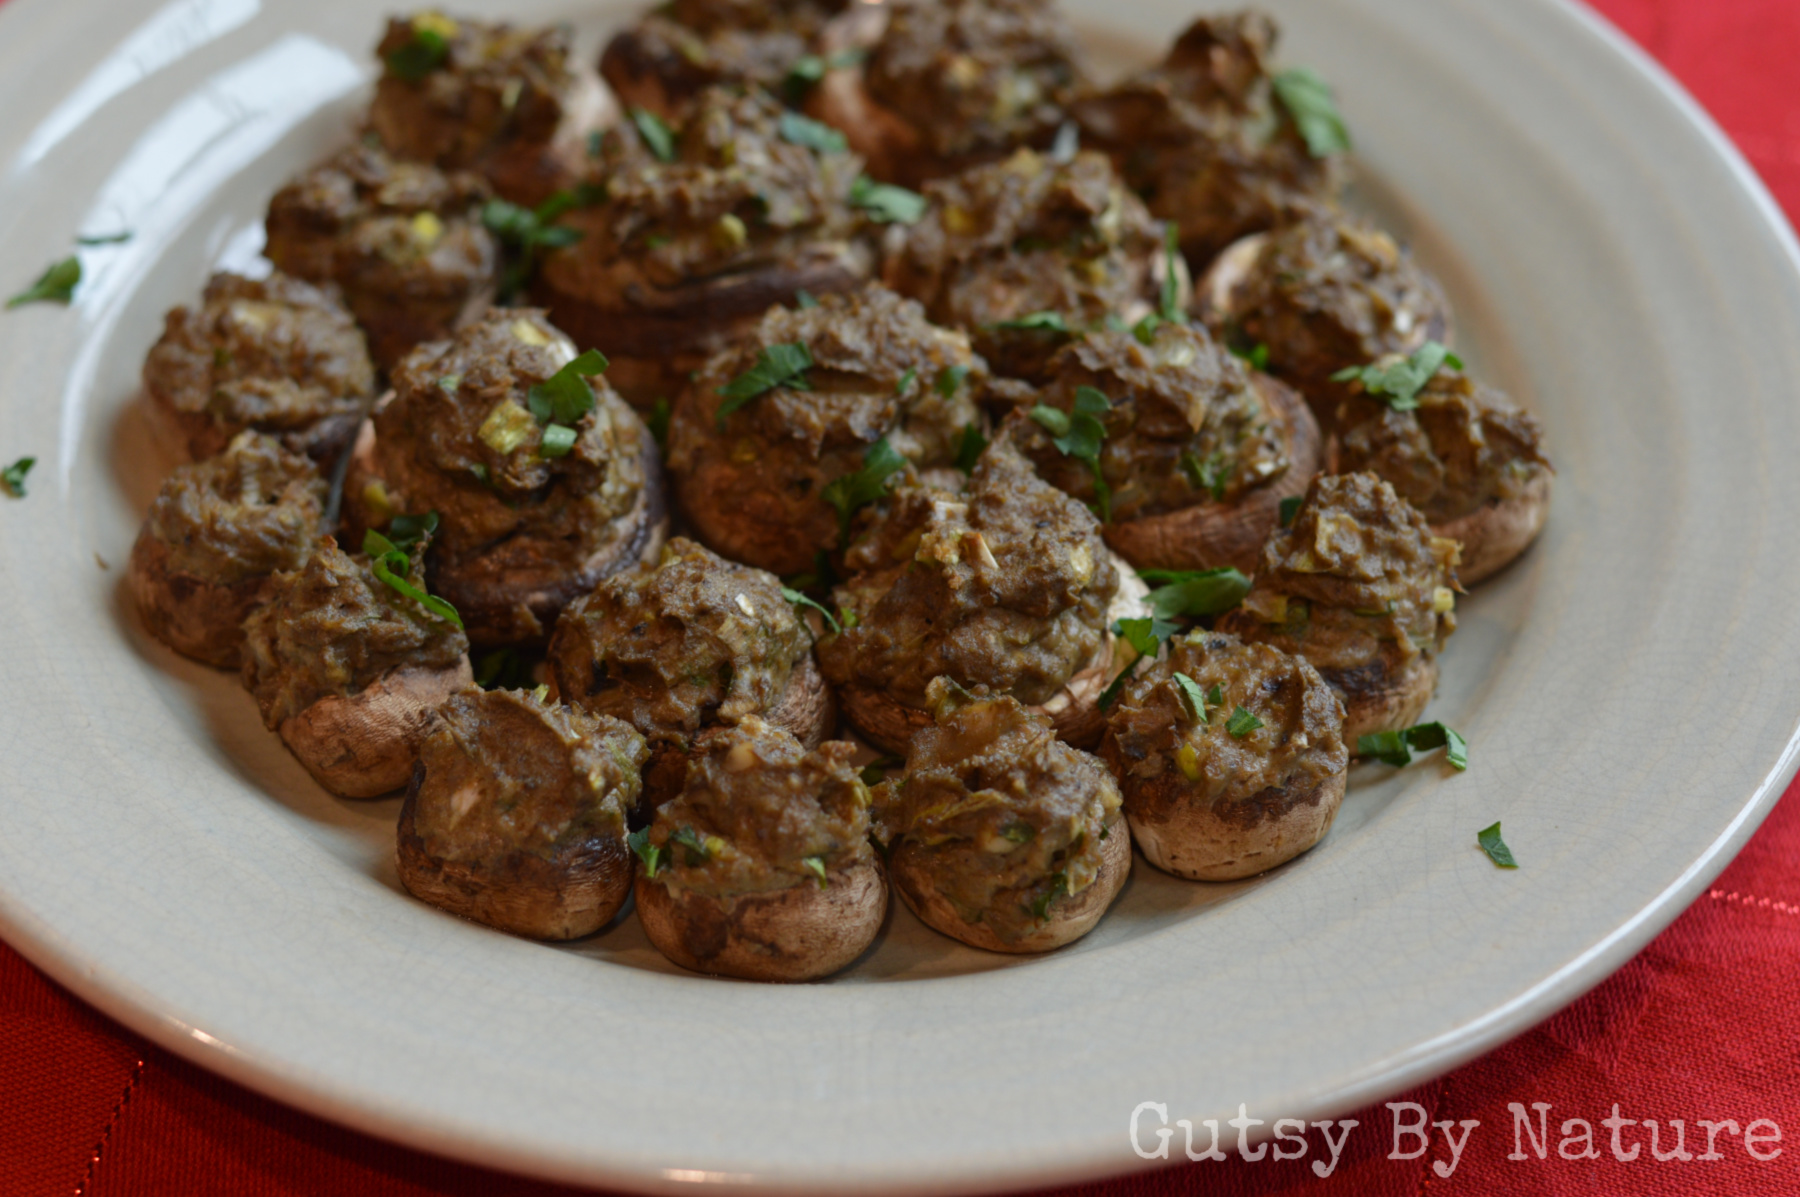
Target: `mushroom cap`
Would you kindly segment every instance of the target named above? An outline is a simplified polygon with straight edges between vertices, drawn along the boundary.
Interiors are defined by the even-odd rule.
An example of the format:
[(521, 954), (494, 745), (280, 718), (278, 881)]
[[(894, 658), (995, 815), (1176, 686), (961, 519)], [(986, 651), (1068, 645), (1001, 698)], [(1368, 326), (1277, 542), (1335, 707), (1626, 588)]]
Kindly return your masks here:
[[(1110, 736), (1101, 753), (1122, 780), (1124, 807), (1133, 838), (1148, 861), (1157, 868), (1180, 877), (1205, 881), (1235, 880), (1264, 872), (1307, 851), (1323, 838), (1334, 819), (1346, 791), (1346, 775), (1341, 772), (1306, 786), (1271, 786), (1240, 802), (1200, 802), (1175, 773), (1146, 782), (1128, 778), (1119, 768)], [(1172, 803), (1174, 808), (1166, 821), (1151, 821), (1141, 814), (1147, 804), (1159, 807)], [(1151, 802), (1151, 795), (1159, 789), (1167, 792)]]
[(868, 948), (879, 931), (887, 910), (887, 887), (878, 862), (861, 862), (829, 871), (825, 887), (806, 882), (786, 888), (720, 899), (684, 889), (678, 893), (640, 872), (635, 881), (638, 916), (649, 939), (668, 959), (692, 971), (758, 981), (806, 981), (825, 977), (849, 965)]
[(1419, 653), (1403, 664), (1396, 660), (1398, 654), (1385, 650), (1367, 665), (1348, 670), (1318, 669), (1321, 676), (1337, 690), (1344, 703), (1346, 715), (1342, 737), (1353, 749), (1362, 735), (1405, 729), (1418, 723), (1436, 688), (1440, 669), (1435, 655)]
[(895, 845), (888, 864), (895, 889), (907, 906), (929, 927), (971, 946), (1002, 953), (1025, 954), (1049, 951), (1075, 941), (1091, 931), (1119, 893), (1129, 875), (1131, 863), (1131, 839), (1121, 819), (1114, 818), (1102, 843), (1101, 865), (1092, 884), (1078, 894), (1052, 902), (1042, 927), (1016, 942), (1003, 941), (982, 923), (967, 923), (932, 883), (927, 851), (905, 841)]
[(1323, 460), (1323, 438), (1317, 421), (1303, 397), (1290, 386), (1262, 373), (1251, 373), (1251, 381), (1284, 431), (1290, 467), (1272, 483), (1252, 489), (1233, 504), (1205, 503), (1170, 512), (1106, 525), (1103, 531), (1109, 545), (1130, 564), (1145, 569), (1198, 570), (1231, 567), (1250, 575), (1257, 569), (1263, 544), (1278, 524), (1281, 501), (1302, 495)]
[(1498, 573), (1523, 553), (1543, 528), (1548, 516), (1554, 475), (1542, 470), (1529, 482), (1521, 493), (1510, 498), (1495, 500), (1460, 518), (1434, 526), (1433, 534), (1459, 541), (1463, 547), (1456, 574), (1463, 585), (1474, 585)]
[(128, 563), (127, 584), (145, 626), (155, 638), (182, 655), (218, 668), (235, 670), (239, 667), (245, 617), (261, 603), (270, 583), (267, 575), (254, 576), (231, 583), (220, 583), (172, 567), (167, 546), (152, 533), (147, 523), (136, 539)]
[(570, 940), (592, 934), (612, 922), (630, 894), (633, 871), (632, 856), (622, 837), (602, 837), (572, 846), (551, 860), (531, 853), (511, 853), (498, 868), (431, 856), (414, 829), (415, 809), (425, 770), (415, 768), (398, 826), (397, 863), (401, 881), (412, 895), (451, 913), (519, 936), (552, 941)]
[(573, 87), (564, 98), (564, 116), (550, 142), (521, 143), (495, 153), (481, 168), (499, 196), (523, 206), (536, 208), (550, 198), (557, 190), (567, 188), (580, 178), (588, 163), (587, 140), (589, 132), (610, 125), (618, 119), (621, 109), (611, 93), (592, 70), (570, 65)]
[[(1149, 588), (1130, 565), (1115, 554), (1114, 563), (1120, 578), (1119, 589), (1107, 611), (1102, 642), (1086, 666), (1069, 678), (1060, 691), (1044, 704), (1026, 708), (1049, 715), (1059, 738), (1080, 749), (1097, 745), (1106, 724), (1098, 705), (1101, 696), (1123, 667), (1116, 660), (1118, 638), (1112, 630), (1114, 621), (1141, 617)], [(858, 684), (840, 686), (837, 697), (846, 719), (872, 744), (886, 753), (904, 756), (914, 734), (934, 721), (929, 711), (903, 705), (886, 692)]]
[(353, 696), (327, 696), (282, 722), (278, 733), (291, 752), (321, 785), (345, 798), (372, 798), (407, 786), (420, 745), (433, 720), (436, 707), (450, 695), (473, 686), (472, 669), (466, 655), (453, 666), (442, 669), (406, 667), (392, 671)]

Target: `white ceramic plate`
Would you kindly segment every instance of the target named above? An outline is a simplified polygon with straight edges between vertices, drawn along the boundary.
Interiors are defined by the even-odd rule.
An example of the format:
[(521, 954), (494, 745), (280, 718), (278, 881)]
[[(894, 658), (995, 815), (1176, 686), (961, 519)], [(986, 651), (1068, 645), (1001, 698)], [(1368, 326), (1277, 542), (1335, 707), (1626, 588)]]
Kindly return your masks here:
[[(1800, 440), (1800, 283), (1795, 247), (1766, 195), (1716, 131), (1660, 73), (1589, 18), (1547, 0), (1270, 0), (1291, 31), (1285, 53), (1336, 80), (1361, 150), (1365, 201), (1407, 232), (1453, 291), (1473, 366), (1543, 412), (1562, 474), (1549, 533), (1523, 564), (1467, 602), (1434, 712), (1470, 735), (1471, 771), (1363, 769), (1328, 841), (1277, 874), (1235, 886), (1188, 886), (1143, 868), (1095, 935), (1050, 958), (1016, 962), (961, 949), (896, 912), (875, 954), (833, 984), (779, 988), (697, 979), (667, 967), (630, 920), (567, 950), (518, 941), (443, 916), (400, 893), (389, 859), (396, 804), (331, 801), (278, 748), (233, 680), (184, 664), (145, 640), (120, 603), (121, 566), (157, 471), (129, 402), (164, 309), (195, 297), (212, 265), (255, 258), (262, 205), (287, 176), (343, 141), (366, 85), (378, 14), (357, 0), (10, 1), (0, 18), (0, 283), (21, 287), (80, 234), (133, 230), (130, 243), (82, 251), (89, 278), (72, 310), (36, 305), (0, 317), (0, 458), (38, 454), (27, 501), (0, 501), (0, 728), (0, 931), (32, 960), (103, 1010), (187, 1057), (318, 1114), (451, 1155), (559, 1178), (649, 1189), (707, 1180), (801, 1188), (1017, 1187), (1136, 1167), (1125, 1128), (1138, 1102), (1166, 1102), (1171, 1118), (1328, 1116), (1448, 1068), (1533, 1023), (1596, 982), (1666, 924), (1748, 838), (1796, 766), (1800, 479), (1787, 459)], [(1190, 0), (1080, 1), (1098, 52), (1146, 52), (1185, 22)], [(1502, 873), (1476, 850), (1474, 832), (1500, 819), (1523, 867)], [(503, 6), (525, 20), (568, 14), (557, 0)], [(610, 19), (604, 10), (581, 27), (590, 46)]]

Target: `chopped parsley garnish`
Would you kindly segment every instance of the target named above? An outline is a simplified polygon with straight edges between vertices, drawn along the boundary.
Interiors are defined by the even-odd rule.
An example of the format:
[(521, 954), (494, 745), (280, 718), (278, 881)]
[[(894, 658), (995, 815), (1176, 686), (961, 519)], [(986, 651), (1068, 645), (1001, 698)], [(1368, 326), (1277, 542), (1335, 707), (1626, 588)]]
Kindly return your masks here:
[(843, 628), (835, 616), (825, 607), (801, 592), (784, 586), (780, 589), (784, 599), (792, 605), (816, 610), (830, 626), (834, 634), (841, 634)]
[(649, 843), (650, 828), (642, 828), (630, 833), (626, 839), (630, 848), (643, 864), (647, 878), (654, 879), (662, 867), (665, 850)]
[(1304, 496), (1289, 496), (1281, 500), (1278, 506), (1278, 516), (1279, 526), (1284, 529), (1291, 526), (1304, 503)]
[(1145, 599), (1155, 616), (1165, 620), (1219, 615), (1239, 605), (1250, 588), (1250, 579), (1234, 568), (1226, 567), (1204, 571), (1180, 571), (1144, 570), (1138, 575), (1148, 583), (1159, 584)]
[(1368, 734), (1358, 737), (1357, 754), (1397, 767), (1410, 765), (1414, 752), (1423, 753), (1444, 747), (1446, 763), (1458, 771), (1466, 770), (1468, 763), (1468, 744), (1459, 733), (1439, 721), (1401, 730)]
[(1484, 852), (1498, 868), (1516, 869), (1518, 865), (1509, 847), (1504, 841), (1501, 834), (1501, 823), (1497, 822), (1478, 832), (1478, 844)]
[(1182, 672), (1175, 672), (1173, 677), (1184, 704), (1190, 715), (1197, 723), (1204, 724), (1208, 723), (1207, 706), (1208, 696), (1194, 679)]
[(27, 475), (36, 463), (36, 457), (28, 456), (19, 459), (0, 471), (0, 487), (14, 498), (24, 498), (26, 494), (25, 480)]
[(1206, 491), (1215, 502), (1222, 501), (1231, 478), (1230, 461), (1225, 451), (1219, 449), (1203, 461), (1191, 453), (1184, 453), (1179, 461), (1193, 489)]
[(896, 385), (896, 396), (905, 397), (912, 389), (918, 378), (919, 372), (917, 368), (909, 368), (904, 373)]
[(1185, 323), (1185, 314), (1179, 306), (1180, 288), (1179, 266), (1181, 262), (1178, 226), (1171, 222), (1165, 229), (1164, 277), (1161, 292), (1160, 318), (1164, 322), (1177, 325)]
[(128, 230), (113, 234), (80, 236), (76, 238), (76, 244), (85, 247), (93, 247), (125, 243), (132, 239), (133, 233)]
[(848, 144), (844, 134), (831, 126), (809, 118), (799, 113), (789, 110), (782, 113), (778, 126), (780, 137), (789, 143), (823, 154), (835, 154), (847, 151)]
[(1409, 357), (1386, 365), (1374, 364), (1341, 370), (1331, 376), (1334, 382), (1360, 381), (1365, 391), (1372, 396), (1386, 396), (1390, 409), (1401, 412), (1415, 410), (1419, 407), (1418, 396), (1445, 364), (1461, 371), (1463, 362), (1438, 341), (1428, 341)]
[(580, 436), (574, 426), (594, 408), (596, 399), (586, 378), (604, 373), (611, 363), (596, 350), (588, 350), (560, 369), (548, 379), (531, 387), (526, 398), (530, 414), (543, 428), (538, 452), (542, 458), (557, 458), (568, 455)]
[(8, 310), (28, 303), (43, 302), (70, 303), (75, 289), (82, 277), (82, 269), (78, 257), (70, 256), (51, 265), (31, 287), (8, 300), (6, 306)]
[(872, 786), (880, 784), (886, 780), (887, 770), (905, 763), (901, 757), (890, 755), (883, 755), (864, 766), (859, 775), (865, 785)]
[(1058, 872), (1051, 879), (1049, 888), (1032, 903), (1031, 910), (1037, 921), (1046, 921), (1051, 904), (1058, 898), (1068, 894), (1068, 879), (1066, 873)]
[(905, 468), (906, 459), (882, 436), (865, 451), (863, 469), (840, 477), (824, 488), (822, 496), (838, 513), (840, 528), (840, 543), (848, 543), (852, 518), (857, 510), (885, 494), (888, 479)]
[(989, 445), (989, 441), (982, 431), (978, 423), (972, 423), (964, 426), (958, 438), (954, 463), (955, 467), (966, 474), (971, 473), (977, 463)]
[(428, 511), (422, 514), (397, 514), (389, 521), (385, 535), (390, 544), (399, 551), (410, 554), (420, 541), (434, 534), (439, 526), (440, 519), (437, 511)]
[(1291, 115), (1312, 157), (1323, 158), (1341, 152), (1348, 152), (1352, 147), (1350, 134), (1337, 108), (1331, 89), (1317, 73), (1307, 68), (1299, 67), (1281, 72), (1274, 77), (1273, 85), (1276, 96)]
[(945, 399), (952, 399), (965, 383), (971, 371), (969, 366), (955, 365), (947, 367), (939, 373), (935, 385), (938, 392)]
[(1246, 349), (1233, 344), (1229, 347), (1232, 354), (1258, 371), (1267, 372), (1270, 354), (1269, 346), (1264, 342), (1259, 342)]
[(445, 600), (429, 594), (408, 579), (412, 566), (409, 556), (382, 534), (370, 528), (365, 534), (362, 551), (370, 558), (372, 572), (377, 579), (398, 593), (416, 602), (435, 615), (461, 629), (465, 626), (455, 607)]
[(717, 390), (725, 400), (716, 410), (716, 419), (721, 428), (729, 415), (770, 390), (782, 387), (802, 391), (812, 390), (804, 374), (815, 364), (809, 349), (804, 343), (776, 344), (761, 351), (753, 367)]
[(876, 223), (914, 224), (921, 220), (928, 208), (928, 201), (920, 194), (894, 185), (879, 183), (865, 176), (859, 176), (853, 185), (849, 197), (850, 205), (863, 210)]
[(1025, 331), (1049, 331), (1067, 334), (1072, 332), (1062, 314), (1052, 311), (1040, 311), (1015, 319), (997, 322), (987, 327), (991, 329)]
[(499, 281), (498, 291), (501, 303), (509, 303), (523, 287), (534, 269), (539, 251), (564, 247), (580, 241), (584, 235), (579, 229), (555, 224), (556, 219), (581, 202), (575, 193), (560, 189), (535, 209), (529, 209), (500, 199), (490, 200), (483, 206), (481, 216), (483, 225), (517, 254)]
[(804, 289), (798, 289), (795, 295), (795, 307), (800, 310), (811, 310), (820, 306), (819, 300), (808, 291)]
[(1126, 683), (1133, 677), (1142, 658), (1135, 660), (1112, 681), (1102, 693), (1098, 700), (1098, 708), (1102, 711), (1108, 711), (1116, 700), (1118, 694)]
[(659, 447), (666, 450), (672, 410), (669, 399), (659, 397), (654, 402), (645, 422)]
[(716, 836), (708, 836), (704, 840), (690, 827), (682, 827), (669, 836), (667, 842), (671, 849), (678, 844), (687, 852), (687, 863), (689, 867), (699, 867), (705, 864), (724, 847), (724, 841)]
[(660, 161), (666, 163), (673, 162), (675, 158), (675, 135), (670, 126), (654, 113), (640, 107), (629, 108), (629, 116), (648, 149)]
[(1240, 705), (1235, 708), (1226, 725), (1228, 733), (1235, 739), (1239, 739), (1264, 726), (1264, 722)]
[(408, 42), (386, 56), (386, 65), (388, 73), (405, 82), (417, 83), (447, 62), (450, 46), (450, 38), (445, 31), (415, 18), (413, 25), (413, 36)]
[(1173, 635), (1181, 630), (1181, 625), (1153, 615), (1136, 619), (1123, 619), (1115, 621), (1113, 631), (1126, 640), (1140, 656), (1153, 658), (1159, 655), (1162, 644)]
[(855, 48), (842, 51), (827, 57), (814, 54), (803, 55), (795, 61), (783, 81), (784, 90), (792, 97), (798, 97), (821, 81), (829, 71), (848, 68), (859, 64), (867, 57), (867, 50)]
[(814, 556), (814, 567), (812, 571), (795, 575), (782, 579), (783, 584), (790, 588), (803, 591), (833, 586), (840, 580), (831, 562), (829, 553), (823, 550), (817, 550)]
[(1029, 412), (1030, 417), (1052, 434), (1053, 443), (1064, 456), (1073, 457), (1088, 465), (1094, 484), (1099, 517), (1102, 523), (1111, 522), (1111, 491), (1103, 475), (1100, 456), (1106, 433), (1104, 425), (1098, 417), (1113, 409), (1107, 395), (1092, 387), (1082, 386), (1076, 389), (1073, 414), (1040, 403)]
[(828, 888), (828, 877), (826, 867), (822, 858), (817, 856), (803, 858), (801, 865), (815, 878), (820, 889)]

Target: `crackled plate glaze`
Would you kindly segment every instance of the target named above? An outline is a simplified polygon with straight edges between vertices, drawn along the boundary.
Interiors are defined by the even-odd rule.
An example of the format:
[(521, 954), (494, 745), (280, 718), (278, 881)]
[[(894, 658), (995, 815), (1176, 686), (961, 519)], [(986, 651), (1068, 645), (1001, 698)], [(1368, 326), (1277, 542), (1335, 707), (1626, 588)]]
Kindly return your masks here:
[[(1469, 734), (1471, 770), (1363, 768), (1327, 842), (1277, 873), (1237, 885), (1189, 886), (1143, 867), (1096, 934), (1049, 959), (1005, 960), (952, 945), (896, 910), (874, 953), (831, 984), (776, 988), (701, 979), (666, 966), (630, 919), (567, 949), (522, 942), (440, 915), (400, 891), (389, 856), (397, 802), (341, 803), (322, 794), (266, 734), (234, 680), (179, 661), (143, 637), (120, 598), (121, 565), (160, 468), (132, 407), (137, 369), (169, 306), (195, 298), (210, 268), (256, 262), (262, 206), (287, 176), (344, 141), (369, 84), (379, 13), (351, 0), (9, 1), (0, 13), (0, 280), (20, 288), (82, 235), (132, 230), (130, 242), (81, 251), (88, 278), (71, 309), (37, 305), (0, 316), (0, 458), (38, 455), (27, 500), (0, 500), (0, 728), (0, 932), (38, 965), (103, 1010), (185, 1056), (312, 1112), (429, 1149), (551, 1177), (645, 1190), (711, 1181), (800, 1189), (1005, 1188), (1076, 1179), (1140, 1166), (1126, 1136), (1133, 1107), (1156, 1100), (1175, 1118), (1329, 1116), (1453, 1066), (1538, 1020), (1601, 979), (1681, 910), (1753, 831), (1794, 770), (1800, 658), (1800, 481), (1790, 457), (1800, 438), (1800, 275), (1794, 242), (1761, 187), (1692, 102), (1594, 19), (1550, 0), (1269, 0), (1290, 31), (1283, 53), (1334, 80), (1359, 143), (1359, 201), (1405, 233), (1450, 286), (1471, 365), (1543, 413), (1561, 476), (1549, 531), (1527, 559), (1465, 604), (1433, 713)], [(1145, 56), (1191, 15), (1188, 0), (1070, 1), (1099, 58)], [(590, 54), (621, 5), (465, 3), (529, 20), (575, 16)], [(1476, 849), (1475, 832), (1499, 819), (1523, 867), (1502, 873)]]

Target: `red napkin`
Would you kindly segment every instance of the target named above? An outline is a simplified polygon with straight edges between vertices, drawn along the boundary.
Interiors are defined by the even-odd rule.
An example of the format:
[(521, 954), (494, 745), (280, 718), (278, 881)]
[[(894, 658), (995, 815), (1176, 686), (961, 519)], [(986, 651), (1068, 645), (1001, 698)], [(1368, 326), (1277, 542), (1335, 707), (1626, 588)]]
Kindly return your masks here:
[[(1187, 1163), (1073, 1191), (1102, 1197), (1184, 1193), (1273, 1194), (1304, 1190), (1358, 1197), (1415, 1197), (1433, 1191), (1524, 1194), (1709, 1194), (1790, 1196), (1800, 1191), (1800, 1036), (1793, 1021), (1800, 981), (1800, 797), (1793, 790), (1717, 885), (1644, 952), (1585, 998), (1497, 1051), (1425, 1087), (1350, 1116), (1358, 1122), (1328, 1178), (1314, 1172), (1330, 1162), (1316, 1131), (1304, 1159)], [(78, 1002), (0, 945), (0, 1196), (147, 1197), (226, 1193), (241, 1197), (456, 1195), (540, 1197), (573, 1192), (441, 1161), (328, 1125), (229, 1084), (150, 1046)], [(1800, 212), (1800, 0), (1598, 0), (1597, 6), (1681, 78), (1733, 136), (1791, 214)], [(1660, 1150), (1670, 1155), (1678, 1119), (1692, 1160), (1651, 1158), (1644, 1119), (1656, 1120)], [(1515, 1128), (1514, 1103), (1535, 1128), (1543, 1104), (1542, 1159), (1528, 1131)], [(1458, 1147), (1433, 1125), (1427, 1143), (1394, 1127), (1443, 1122)], [(1619, 1124), (1619, 1159), (1607, 1125), (1616, 1104)]]

